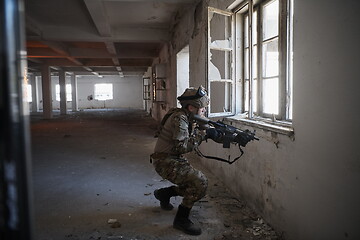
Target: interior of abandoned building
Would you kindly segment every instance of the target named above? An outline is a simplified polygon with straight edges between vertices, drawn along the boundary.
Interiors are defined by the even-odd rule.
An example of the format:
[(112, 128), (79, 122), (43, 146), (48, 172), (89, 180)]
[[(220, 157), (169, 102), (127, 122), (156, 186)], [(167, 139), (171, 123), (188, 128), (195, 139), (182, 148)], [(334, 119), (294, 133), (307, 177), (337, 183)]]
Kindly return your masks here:
[[(360, 101), (359, 97), (360, 29), (359, 1), (259, 0), (6, 0), (1, 1), (1, 89), (1, 164), (0, 229), (1, 239), (151, 239), (196, 239), (200, 240), (253, 239), (321, 240), (360, 239), (360, 166), (359, 135)], [(189, 236), (171, 227), (176, 210), (163, 212), (153, 194), (153, 190), (170, 184), (157, 175), (149, 161), (156, 142), (154, 134), (161, 119), (172, 107), (180, 107), (176, 98), (187, 88), (205, 86), (211, 100), (207, 110), (207, 117), (214, 121), (220, 120), (239, 129), (254, 131), (259, 140), (248, 143), (241, 158), (232, 164), (200, 157), (192, 153), (186, 157), (210, 179), (207, 195), (195, 205), (191, 216), (203, 229), (201, 236)], [(209, 141), (201, 144), (200, 150), (205, 154), (233, 160), (241, 154), (237, 145), (225, 149), (222, 144)], [(171, 201), (177, 206), (182, 200), (177, 197)]]

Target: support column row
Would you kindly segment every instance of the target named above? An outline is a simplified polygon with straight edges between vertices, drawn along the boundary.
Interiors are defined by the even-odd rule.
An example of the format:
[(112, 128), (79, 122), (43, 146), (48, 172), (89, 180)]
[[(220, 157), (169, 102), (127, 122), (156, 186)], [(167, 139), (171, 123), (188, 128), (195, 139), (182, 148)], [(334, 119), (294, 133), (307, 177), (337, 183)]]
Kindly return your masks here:
[[(44, 119), (50, 119), (53, 117), (52, 104), (52, 90), (51, 86), (52, 86), (49, 66), (43, 65), (41, 73), (42, 90), (43, 110), (43, 115)], [(64, 70), (60, 70), (59, 73), (60, 97), (60, 114), (63, 115), (67, 114), (67, 110), (66, 87), (66, 79)], [(77, 88), (77, 79), (74, 73), (71, 76), (72, 101), (72, 111), (78, 111)], [(30, 77), (32, 88), (32, 99), (33, 97), (32, 109), (33, 113), (38, 111), (38, 102), (37, 89), (38, 89), (34, 75), (31, 75)]]

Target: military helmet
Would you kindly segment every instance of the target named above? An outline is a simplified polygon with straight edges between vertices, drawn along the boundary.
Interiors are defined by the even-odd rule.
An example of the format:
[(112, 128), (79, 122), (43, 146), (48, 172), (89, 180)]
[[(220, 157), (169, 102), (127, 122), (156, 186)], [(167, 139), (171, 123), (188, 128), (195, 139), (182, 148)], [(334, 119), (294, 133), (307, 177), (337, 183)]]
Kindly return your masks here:
[(186, 89), (182, 95), (177, 98), (182, 106), (183, 107), (185, 108), (189, 104), (195, 107), (200, 108), (206, 107), (210, 104), (209, 103), (210, 100), (204, 87), (201, 86), (197, 89), (196, 89), (192, 87)]

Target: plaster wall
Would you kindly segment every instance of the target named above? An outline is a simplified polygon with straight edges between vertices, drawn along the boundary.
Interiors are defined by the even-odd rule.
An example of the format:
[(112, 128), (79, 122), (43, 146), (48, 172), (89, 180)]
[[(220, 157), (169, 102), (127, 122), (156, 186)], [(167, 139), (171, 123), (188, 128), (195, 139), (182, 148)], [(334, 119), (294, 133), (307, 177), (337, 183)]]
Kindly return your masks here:
[[(108, 76), (104, 76), (100, 78), (96, 76), (77, 76), (78, 94), (78, 109), (85, 109), (108, 108), (119, 108), (144, 109), (144, 103), (142, 93), (142, 77), (130, 77)], [(104, 101), (94, 99), (94, 85), (98, 83), (113, 83), (113, 99)], [(51, 76), (52, 84), (52, 97), (53, 101), (52, 103), (54, 111), (60, 109), (60, 102), (56, 100), (55, 89), (56, 84), (59, 84), (59, 80), (58, 76)], [(40, 89), (39, 94), (39, 110), (42, 110), (42, 100), (41, 81), (41, 77), (37, 77), (38, 85)], [(67, 109), (71, 110), (72, 106), (71, 101), (67, 101)], [(70, 84), (70, 77), (66, 77), (66, 84)], [(93, 100), (89, 100), (91, 95)]]
[[(177, 79), (177, 96), (179, 96), (183, 93), (185, 89), (189, 87), (189, 48), (188, 46), (184, 47), (181, 51), (177, 53)], [(180, 103), (178, 103), (177, 107), (181, 107)]]
[[(164, 63), (166, 64), (166, 103), (152, 103), (152, 116), (159, 122), (169, 109), (177, 106), (177, 59), (176, 54), (189, 44), (189, 52), (194, 47), (195, 51), (199, 50), (203, 52), (203, 43), (204, 39), (199, 36), (205, 32), (201, 31), (204, 27), (204, 26), (197, 25), (200, 19), (202, 19), (203, 7), (204, 3), (200, 0), (199, 4), (177, 15), (174, 20), (174, 27), (171, 32), (172, 40), (161, 49), (158, 60), (157, 58), (153, 64)], [(205, 85), (204, 68), (199, 69), (198, 61), (205, 58), (203, 57), (205, 56), (197, 55), (194, 60), (190, 53), (189, 60), (189, 86), (199, 86), (199, 78), (202, 85)], [(193, 74), (199, 74), (202, 76), (199, 77)]]
[[(358, 1), (318, 1), (303, 0), (295, 1), (294, 14), (294, 86), (293, 125), (296, 137), (288, 136), (255, 128), (261, 141), (249, 143), (242, 158), (233, 165), (203, 159), (202, 163), (218, 176), (238, 197), (246, 200), (268, 222), (277, 230), (284, 233), (286, 239), (294, 240), (313, 239), (360, 239), (360, 231), (358, 224), (360, 217), (360, 160), (359, 140), (360, 128), (358, 121), (360, 114), (360, 101), (358, 93), (360, 86), (358, 79), (358, 65), (360, 61), (360, 47), (357, 43), (360, 37), (360, 29), (354, 26), (360, 21), (360, 17), (356, 12), (360, 5)], [(186, 20), (179, 21), (175, 36), (185, 34), (173, 39), (172, 46), (183, 46), (189, 43), (190, 55), (190, 86), (206, 85), (206, 24), (207, 4), (225, 10), (231, 1), (203, 1), (185, 16)], [(239, 152), (235, 146), (230, 150), (223, 149), (220, 145), (209, 142), (202, 144), (201, 148), (204, 154), (235, 158)], [(172, 62), (177, 52), (170, 49), (162, 55), (163, 60)], [(172, 69), (169, 73), (169, 85), (176, 83), (176, 72)], [(255, 129), (243, 125), (239, 122), (231, 121), (233, 125), (242, 128)], [(173, 102), (168, 102), (166, 109), (177, 105)], [(186, 25), (190, 20), (194, 23)]]

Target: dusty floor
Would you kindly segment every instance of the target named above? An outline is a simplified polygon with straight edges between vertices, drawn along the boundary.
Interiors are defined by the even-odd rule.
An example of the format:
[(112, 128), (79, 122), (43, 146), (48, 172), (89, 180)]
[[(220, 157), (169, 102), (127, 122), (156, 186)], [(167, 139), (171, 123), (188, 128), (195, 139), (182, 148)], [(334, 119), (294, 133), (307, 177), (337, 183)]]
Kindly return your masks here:
[[(155, 189), (171, 184), (158, 176), (149, 162), (149, 156), (152, 152), (156, 139), (152, 138), (157, 123), (144, 112), (136, 110), (105, 110), (103, 111), (89, 111), (63, 116), (55, 115), (53, 120), (42, 120), (40, 115), (34, 115), (31, 122), (35, 219), (34, 227), (36, 240), (85, 239), (165, 240), (182, 239), (214, 240), (237, 239), (282, 239), (269, 226), (242, 202), (234, 198), (224, 187), (221, 182), (206, 170), (202, 168), (193, 156), (189, 156), (194, 165), (209, 177), (208, 195), (195, 205), (192, 211), (192, 219), (200, 225), (203, 231), (202, 235), (193, 237), (172, 228), (172, 222), (177, 210), (167, 211), (161, 210), (158, 202), (152, 194)], [(182, 200), (178, 196), (171, 203), (178, 205)], [(116, 219), (118, 223), (114, 225), (108, 223), (109, 219)]]

